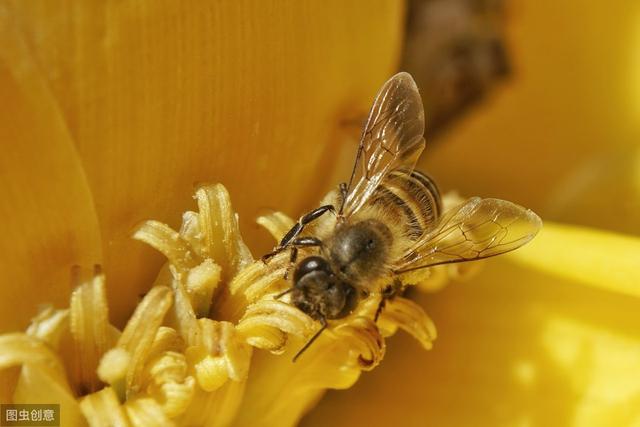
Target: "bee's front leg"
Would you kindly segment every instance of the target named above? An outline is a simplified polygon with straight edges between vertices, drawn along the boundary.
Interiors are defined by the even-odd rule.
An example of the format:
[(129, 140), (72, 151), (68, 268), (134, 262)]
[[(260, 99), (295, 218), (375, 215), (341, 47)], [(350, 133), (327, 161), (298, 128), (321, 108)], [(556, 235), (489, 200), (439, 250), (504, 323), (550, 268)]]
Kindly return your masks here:
[(403, 285), (399, 278), (394, 277), (393, 282), (385, 287), (382, 291), (381, 295), (381, 299), (376, 311), (374, 318), (374, 322), (378, 322), (377, 321), (380, 315), (386, 304), (386, 301), (393, 299), (396, 296), (401, 293), (403, 289)]
[(262, 261), (266, 263), (271, 258), (281, 252), (293, 243), (298, 236), (304, 229), (305, 226), (317, 219), (329, 211), (335, 212), (335, 207), (332, 205), (323, 205), (302, 216), (299, 220), (285, 235), (277, 247), (271, 252), (262, 257)]
[(297, 260), (298, 250), (299, 247), (321, 247), (323, 244), (321, 240), (317, 238), (313, 237), (299, 237), (290, 242), (289, 245), (291, 249), (289, 264), (285, 271), (284, 276), (285, 281), (288, 277), (290, 270)]

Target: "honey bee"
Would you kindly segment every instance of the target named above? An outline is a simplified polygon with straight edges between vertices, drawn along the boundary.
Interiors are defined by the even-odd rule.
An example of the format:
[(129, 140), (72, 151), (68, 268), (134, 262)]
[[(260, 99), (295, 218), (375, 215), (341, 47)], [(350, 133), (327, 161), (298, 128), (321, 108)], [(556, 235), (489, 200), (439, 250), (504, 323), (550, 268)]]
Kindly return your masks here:
[[(382, 298), (375, 319), (384, 307), (384, 302), (403, 290), (408, 277), (420, 270), (439, 265), (483, 259), (515, 250), (532, 239), (541, 227), (541, 219), (530, 210), (504, 200), (474, 197), (443, 213), (440, 193), (432, 178), (416, 170), (414, 166), (425, 146), (424, 133), (425, 122), (422, 100), (411, 74), (401, 72), (389, 79), (377, 94), (362, 134), (350, 179), (328, 195), (320, 206), (303, 216), (286, 234), (272, 252), (263, 257), (263, 262), (286, 249), (290, 251), (290, 265), (293, 269), (292, 287), (277, 297), (290, 293), (292, 304), (322, 325), (295, 357), (294, 361), (306, 350), (327, 326), (327, 321), (347, 317), (362, 299), (378, 291)], [(309, 248), (310, 254), (298, 262), (299, 248)]]

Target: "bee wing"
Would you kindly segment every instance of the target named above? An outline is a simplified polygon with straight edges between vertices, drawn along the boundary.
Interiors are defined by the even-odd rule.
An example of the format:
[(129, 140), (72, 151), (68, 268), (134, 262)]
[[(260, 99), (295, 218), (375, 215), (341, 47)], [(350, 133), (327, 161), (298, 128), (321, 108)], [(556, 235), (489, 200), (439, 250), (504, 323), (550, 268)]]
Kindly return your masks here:
[(401, 168), (411, 171), (425, 145), (423, 134), (425, 126), (423, 104), (416, 85), (410, 74), (402, 72), (395, 75), (384, 84), (376, 97), (361, 138), (353, 170), (347, 189), (347, 195), (341, 210), (345, 216), (350, 216), (363, 206), (388, 172), (394, 169)]
[(537, 234), (542, 225), (541, 219), (532, 211), (510, 202), (497, 199), (483, 199), (476, 197), (467, 200), (461, 205), (445, 213), (434, 228), (419, 240), (396, 264), (394, 272), (401, 273), (442, 264), (476, 260), (494, 256), (514, 250), (527, 243)]

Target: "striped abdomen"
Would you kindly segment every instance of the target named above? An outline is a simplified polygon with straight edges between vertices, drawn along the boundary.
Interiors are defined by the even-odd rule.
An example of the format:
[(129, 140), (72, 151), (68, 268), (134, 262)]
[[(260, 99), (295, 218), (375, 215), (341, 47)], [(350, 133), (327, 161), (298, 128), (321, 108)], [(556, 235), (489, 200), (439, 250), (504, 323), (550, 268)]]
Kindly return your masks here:
[(415, 170), (409, 173), (401, 169), (390, 172), (373, 194), (371, 204), (383, 207), (390, 217), (405, 228), (405, 235), (413, 240), (417, 240), (434, 225), (441, 213), (441, 203), (440, 194), (436, 185), (431, 178), (420, 172)]

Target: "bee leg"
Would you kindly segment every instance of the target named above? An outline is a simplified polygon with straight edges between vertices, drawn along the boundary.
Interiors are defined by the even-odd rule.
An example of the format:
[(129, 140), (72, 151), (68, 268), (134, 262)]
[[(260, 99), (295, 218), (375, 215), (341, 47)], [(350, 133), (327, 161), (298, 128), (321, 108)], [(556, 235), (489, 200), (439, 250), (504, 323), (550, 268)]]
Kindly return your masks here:
[(332, 205), (324, 205), (317, 208), (306, 214), (300, 218), (297, 224), (295, 224), (283, 238), (279, 245), (280, 247), (284, 247), (291, 243), (303, 230), (305, 226), (312, 222), (326, 213), (330, 211), (335, 213), (335, 207)]
[(375, 313), (374, 319), (374, 323), (377, 323), (379, 317), (383, 310), (386, 305), (386, 301), (392, 297), (387, 296), (390, 291), (389, 291), (392, 287), (390, 284), (383, 289), (382, 296)]
[(281, 252), (284, 248), (280, 248), (278, 247), (271, 252), (266, 254), (261, 257), (261, 261), (265, 264), (274, 256)]
[(380, 315), (385, 306), (387, 301), (392, 299), (401, 292), (402, 288), (402, 282), (398, 278), (394, 278), (393, 283), (386, 286), (382, 291), (381, 299), (376, 311), (374, 318), (374, 322), (378, 322), (377, 321)]
[(328, 212), (335, 212), (335, 207), (332, 205), (323, 205), (302, 216), (299, 220), (285, 235), (277, 247), (272, 252), (267, 254), (262, 257), (262, 261), (266, 263), (271, 258), (281, 252), (291, 244), (303, 230), (305, 226), (312, 222), (323, 215)]
[(339, 184), (339, 189), (341, 197), (340, 207), (339, 211), (339, 215), (342, 215), (347, 196), (347, 184), (343, 182)]
[(290, 254), (289, 264), (285, 270), (284, 275), (284, 280), (287, 280), (288, 278), (289, 273), (292, 267), (295, 263), (297, 259), (298, 252), (298, 248), (296, 246), (292, 246)]
[(290, 242), (288, 246), (291, 246), (291, 252), (290, 256), (289, 265), (285, 271), (284, 276), (285, 281), (288, 277), (288, 275), (290, 270), (297, 260), (298, 250), (299, 247), (307, 247), (322, 246), (322, 242), (320, 239), (313, 237), (299, 237)]
[(290, 243), (291, 246), (298, 247), (305, 247), (322, 246), (322, 242), (319, 238), (313, 237), (299, 237), (301, 238), (297, 238)]

